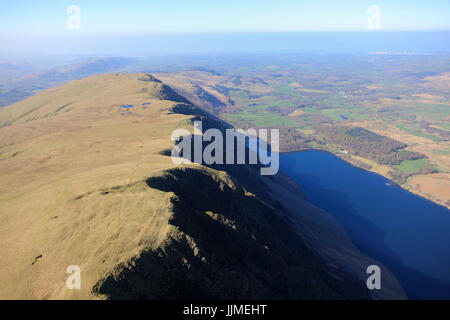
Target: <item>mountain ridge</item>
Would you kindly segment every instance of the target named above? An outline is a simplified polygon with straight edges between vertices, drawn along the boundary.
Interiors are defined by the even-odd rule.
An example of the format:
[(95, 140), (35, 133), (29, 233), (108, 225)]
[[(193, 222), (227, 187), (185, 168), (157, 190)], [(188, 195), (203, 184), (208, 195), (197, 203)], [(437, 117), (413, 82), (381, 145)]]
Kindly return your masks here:
[[(362, 255), (352, 244), (330, 216), (306, 202), (296, 186), (281, 174), (272, 178), (263, 178), (249, 165), (239, 169), (206, 167), (198, 164), (174, 165), (166, 153), (174, 145), (170, 140), (171, 131), (180, 127), (191, 129), (193, 120), (200, 117), (224, 128), (228, 125), (195, 106), (188, 100), (149, 74), (110, 74), (90, 77), (57, 87), (0, 110), (0, 173), (4, 179), (0, 186), (0, 206), (2, 249), (0, 298), (39, 299), (175, 299), (198, 298), (246, 299), (351, 298), (405, 298), (404, 293), (393, 276), (386, 270), (386, 289), (377, 293), (369, 293), (364, 285), (365, 270), (362, 265), (377, 262)], [(66, 269), (68, 265), (79, 265), (82, 271), (82, 290), (69, 290), (65, 287)], [(330, 230), (328, 236), (318, 236), (318, 230)], [(134, 106), (126, 110), (121, 105)]]

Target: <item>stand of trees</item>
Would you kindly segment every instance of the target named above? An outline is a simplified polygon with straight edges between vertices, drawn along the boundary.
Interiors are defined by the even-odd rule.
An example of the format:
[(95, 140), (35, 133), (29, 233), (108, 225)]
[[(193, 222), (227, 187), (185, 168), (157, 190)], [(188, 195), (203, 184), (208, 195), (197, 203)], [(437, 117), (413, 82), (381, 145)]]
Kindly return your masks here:
[(311, 148), (308, 144), (311, 140), (305, 137), (299, 132), (294, 128), (280, 128), (280, 152), (289, 152), (302, 150)]
[(343, 147), (352, 153), (358, 155), (368, 158), (375, 161), (380, 164), (387, 165), (396, 165), (405, 160), (414, 160), (427, 157), (421, 153), (404, 150), (407, 146), (407, 145), (399, 141), (379, 135), (363, 128), (357, 127), (335, 126), (324, 125), (315, 127), (316, 133), (325, 138), (327, 142), (339, 145)]

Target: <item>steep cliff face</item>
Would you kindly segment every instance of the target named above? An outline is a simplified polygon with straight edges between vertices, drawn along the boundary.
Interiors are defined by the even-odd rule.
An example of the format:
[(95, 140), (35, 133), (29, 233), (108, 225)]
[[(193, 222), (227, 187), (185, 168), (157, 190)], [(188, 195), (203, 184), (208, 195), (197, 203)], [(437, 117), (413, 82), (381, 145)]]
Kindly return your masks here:
[(114, 271), (96, 285), (94, 291), (114, 299), (181, 299), (185, 298), (240, 299), (265, 299), (370, 298), (367, 292), (356, 277), (342, 271), (329, 269), (306, 247), (303, 240), (290, 223), (282, 217), (282, 212), (245, 189), (241, 184), (226, 173), (203, 168), (182, 168), (165, 171), (162, 175), (147, 179), (146, 183), (151, 188), (171, 194), (171, 216), (168, 222), (172, 227), (162, 245), (155, 250), (146, 250), (125, 264), (116, 267)]
[[(173, 144), (170, 137), (173, 130), (182, 127), (192, 129), (193, 119), (202, 119), (209, 126), (229, 127), (224, 123), (197, 107), (152, 76), (145, 74), (115, 74), (96, 76), (66, 84), (29, 98), (0, 111), (0, 240), (0, 298), (55, 299), (177, 299), (200, 298), (233, 299), (255, 298), (272, 299), (386, 298), (403, 298), (403, 292), (393, 277), (387, 276), (387, 289), (377, 295), (368, 292), (364, 283), (365, 265), (374, 261), (358, 253), (333, 218), (304, 201), (296, 185), (282, 174), (269, 178), (259, 176), (259, 171), (250, 166), (231, 166), (207, 167), (195, 163), (175, 165), (167, 155)], [(68, 290), (65, 284), (68, 265), (78, 265), (81, 270), (81, 290)]]

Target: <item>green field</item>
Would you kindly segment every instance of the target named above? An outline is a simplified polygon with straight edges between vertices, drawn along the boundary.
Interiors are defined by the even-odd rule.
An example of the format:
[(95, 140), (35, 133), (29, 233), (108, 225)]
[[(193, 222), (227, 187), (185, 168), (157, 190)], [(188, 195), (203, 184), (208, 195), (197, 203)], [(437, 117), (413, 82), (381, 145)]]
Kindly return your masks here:
[(401, 171), (407, 174), (413, 174), (419, 172), (424, 169), (432, 167), (426, 159), (418, 159), (416, 160), (407, 160), (403, 161), (400, 165), (393, 166), (395, 167)]
[(274, 114), (258, 110), (248, 111), (247, 110), (239, 113), (231, 113), (224, 116), (225, 120), (233, 122), (235, 121), (238, 122), (244, 121), (249, 123), (250, 125), (258, 127), (297, 127), (298, 125), (296, 122), (286, 117), (281, 116)]
[(407, 125), (398, 125), (397, 127), (402, 130), (408, 133), (412, 134), (416, 136), (426, 138), (435, 141), (441, 141), (445, 140), (441, 138), (431, 134), (427, 134), (422, 132), (422, 130), (418, 124), (409, 124)]

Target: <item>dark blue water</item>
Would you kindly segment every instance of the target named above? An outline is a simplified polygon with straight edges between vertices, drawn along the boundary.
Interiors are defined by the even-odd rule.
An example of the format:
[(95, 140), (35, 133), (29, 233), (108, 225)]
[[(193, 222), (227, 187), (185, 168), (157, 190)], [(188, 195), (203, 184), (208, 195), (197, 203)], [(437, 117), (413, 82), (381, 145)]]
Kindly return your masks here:
[(135, 107), (133, 106), (135, 105), (131, 105), (127, 104), (128, 105), (121, 105), (121, 108), (126, 108), (127, 109)]
[(329, 153), (313, 150), (280, 155), (280, 168), (298, 183), (309, 201), (333, 215), (344, 226), (354, 243), (365, 253), (383, 262), (395, 275), (410, 298), (433, 299), (450, 298), (450, 210), (411, 193), (399, 187), (380, 175), (357, 168)]

